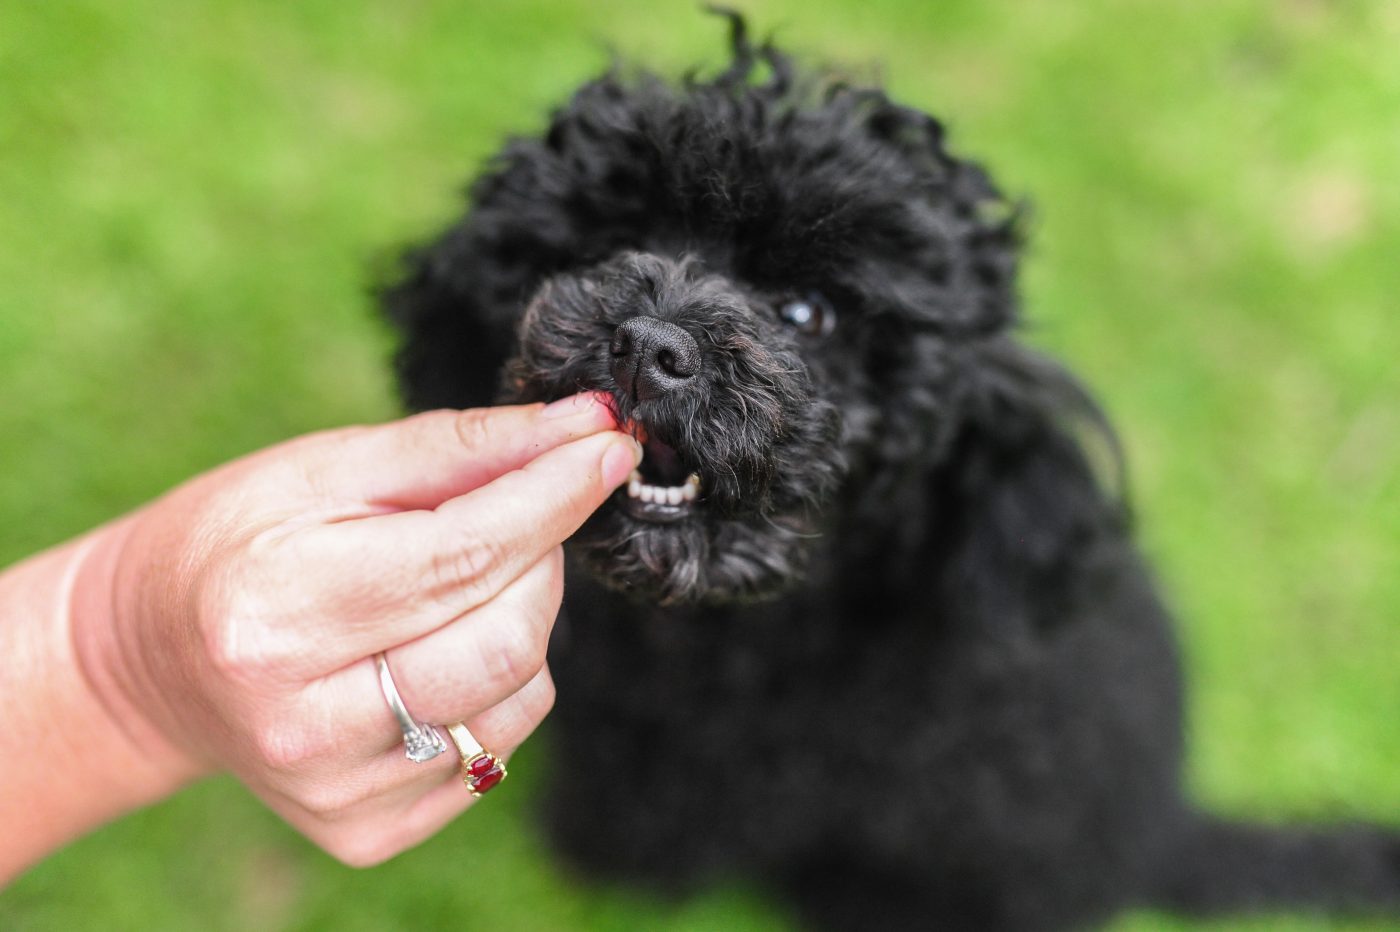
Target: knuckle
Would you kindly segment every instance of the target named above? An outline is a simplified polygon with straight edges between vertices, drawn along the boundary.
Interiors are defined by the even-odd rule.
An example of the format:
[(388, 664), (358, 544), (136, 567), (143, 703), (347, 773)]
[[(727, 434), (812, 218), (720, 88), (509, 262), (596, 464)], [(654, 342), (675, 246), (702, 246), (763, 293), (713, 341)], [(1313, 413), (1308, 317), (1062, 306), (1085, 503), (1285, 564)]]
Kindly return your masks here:
[(265, 639), (255, 632), (249, 619), (235, 612), (223, 617), (206, 632), (205, 643), (209, 661), (214, 670), (227, 680), (237, 682), (259, 679), (272, 665)]
[(323, 742), (302, 728), (276, 724), (254, 728), (252, 735), (253, 754), (262, 766), (272, 771), (282, 773), (295, 773), (305, 770), (309, 764), (323, 756), (324, 750)]
[(475, 408), (459, 412), (454, 416), (454, 426), (459, 443), (467, 450), (489, 449), (495, 441), (495, 432), (490, 409)]
[(215, 672), (227, 682), (246, 688), (261, 688), (284, 679), (294, 655), (293, 647), (275, 632), (270, 630), (254, 617), (246, 614), (235, 614), (227, 617), (205, 636), (207, 660)]
[(471, 538), (447, 552), (436, 554), (432, 561), (433, 590), (442, 602), (457, 603), (464, 592), (468, 594), (485, 590), (493, 570), (504, 562), (505, 552), (501, 544), (491, 539)]
[(268, 603), (267, 593), (279, 591), (269, 575), (260, 571), (261, 557), (244, 555), (238, 567), (224, 567), (199, 581), (195, 604), (195, 612), (206, 658), (213, 670), (226, 680), (239, 683), (263, 681), (274, 675), (281, 665), (289, 648), (276, 633), (277, 607)]
[(547, 680), (531, 698), (528, 711), (536, 725), (543, 721), (553, 709), (557, 698), (556, 688), (552, 680)]
[(323, 823), (336, 823), (346, 821), (364, 802), (364, 794), (356, 787), (343, 785), (341, 781), (321, 781), (298, 788), (296, 797), (300, 806)]
[(324, 843), (323, 847), (328, 853), (347, 866), (359, 869), (373, 867), (384, 862), (398, 852), (397, 848), (387, 844), (372, 832), (351, 830), (338, 834)]
[(502, 694), (512, 693), (531, 680), (545, 666), (547, 650), (547, 640), (525, 625), (512, 624), (503, 628), (499, 638), (485, 648), (484, 653), (488, 681)]

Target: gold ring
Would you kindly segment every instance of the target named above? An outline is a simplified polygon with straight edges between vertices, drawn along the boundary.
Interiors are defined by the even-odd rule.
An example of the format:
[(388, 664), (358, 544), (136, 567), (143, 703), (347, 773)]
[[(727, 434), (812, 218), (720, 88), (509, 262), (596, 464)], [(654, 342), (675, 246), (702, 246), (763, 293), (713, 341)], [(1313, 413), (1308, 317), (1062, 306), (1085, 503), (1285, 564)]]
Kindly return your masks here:
[(479, 797), (501, 782), (508, 775), (504, 765), (500, 759), (483, 748), (462, 722), (447, 725), (447, 731), (461, 758), (463, 782), (474, 797)]

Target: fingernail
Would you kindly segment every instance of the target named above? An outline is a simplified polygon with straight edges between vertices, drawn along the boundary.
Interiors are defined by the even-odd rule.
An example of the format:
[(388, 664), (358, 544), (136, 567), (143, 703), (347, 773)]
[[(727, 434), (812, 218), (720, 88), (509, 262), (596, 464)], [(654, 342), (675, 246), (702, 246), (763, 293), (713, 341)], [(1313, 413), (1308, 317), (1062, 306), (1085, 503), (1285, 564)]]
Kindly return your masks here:
[(602, 471), (605, 483), (611, 488), (621, 485), (640, 464), (643, 456), (642, 446), (630, 436), (623, 435), (626, 443), (613, 443), (605, 453), (602, 462)]
[(541, 418), (554, 419), (574, 416), (585, 413), (593, 414), (601, 405), (600, 401), (602, 396), (595, 392), (586, 392), (565, 397), (554, 401), (545, 406), (540, 413)]

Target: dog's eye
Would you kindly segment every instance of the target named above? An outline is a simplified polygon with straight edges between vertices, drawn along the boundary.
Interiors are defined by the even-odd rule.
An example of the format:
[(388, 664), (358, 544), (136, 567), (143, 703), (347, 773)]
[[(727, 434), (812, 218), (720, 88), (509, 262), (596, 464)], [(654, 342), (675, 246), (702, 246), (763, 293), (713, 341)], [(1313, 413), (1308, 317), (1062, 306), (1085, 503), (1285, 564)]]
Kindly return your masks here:
[(779, 308), (779, 315), (783, 321), (801, 333), (811, 336), (825, 336), (833, 331), (836, 321), (836, 315), (834, 310), (826, 299), (819, 292), (809, 292), (804, 297), (786, 301)]

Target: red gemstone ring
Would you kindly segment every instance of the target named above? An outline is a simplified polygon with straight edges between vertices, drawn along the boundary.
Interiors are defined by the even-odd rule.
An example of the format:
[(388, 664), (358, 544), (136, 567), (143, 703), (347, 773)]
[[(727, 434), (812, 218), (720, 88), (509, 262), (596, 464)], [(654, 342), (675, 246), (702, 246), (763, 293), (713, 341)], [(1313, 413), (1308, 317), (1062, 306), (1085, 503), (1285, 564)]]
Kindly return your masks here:
[(500, 783), (508, 775), (503, 762), (497, 757), (484, 749), (462, 722), (447, 725), (447, 730), (461, 758), (463, 782), (474, 797), (479, 797)]

